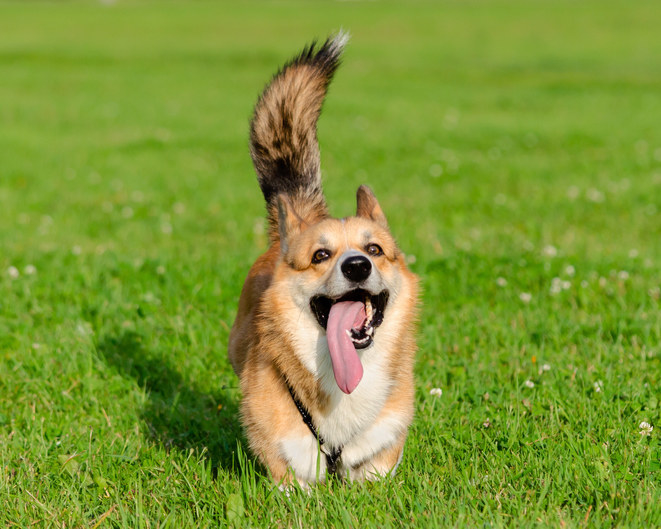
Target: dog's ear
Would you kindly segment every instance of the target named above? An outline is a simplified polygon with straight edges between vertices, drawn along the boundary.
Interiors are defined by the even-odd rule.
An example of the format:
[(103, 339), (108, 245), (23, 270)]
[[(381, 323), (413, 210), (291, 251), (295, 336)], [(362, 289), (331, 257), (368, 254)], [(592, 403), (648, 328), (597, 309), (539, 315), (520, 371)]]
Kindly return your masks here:
[(307, 224), (296, 212), (289, 197), (285, 193), (280, 193), (277, 197), (278, 221), (278, 229), (280, 237), (281, 253), (287, 253), (289, 240), (294, 236), (300, 233), (307, 228)]
[(361, 185), (357, 191), (357, 207), (356, 216), (372, 220), (386, 229), (388, 228), (387, 220), (379, 204), (377, 199), (371, 189), (365, 185)]

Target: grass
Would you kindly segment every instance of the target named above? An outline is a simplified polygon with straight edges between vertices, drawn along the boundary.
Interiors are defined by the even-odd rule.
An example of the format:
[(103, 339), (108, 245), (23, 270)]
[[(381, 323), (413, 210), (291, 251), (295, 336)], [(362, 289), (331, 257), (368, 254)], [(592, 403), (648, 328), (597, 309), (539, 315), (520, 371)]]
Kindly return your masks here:
[[(661, 13), (655, 2), (479, 0), (468, 2), (249, 2), (0, 3), (0, 527), (433, 527), (661, 527), (661, 324), (659, 267), (661, 263), (661, 74), (659, 70)], [(395, 478), (368, 485), (325, 484), (288, 498), (276, 492), (246, 450), (236, 414), (240, 396), (225, 352), (242, 281), (253, 259), (265, 248), (263, 206), (247, 152), (248, 121), (256, 96), (278, 66), (305, 43), (342, 26), (354, 35), (322, 115), (320, 137), (327, 194), (335, 215), (352, 214), (354, 189), (362, 182), (373, 186), (424, 288), (417, 368), (417, 410), (403, 462)], [(641, 435), (642, 420), (655, 426), (650, 436)]]

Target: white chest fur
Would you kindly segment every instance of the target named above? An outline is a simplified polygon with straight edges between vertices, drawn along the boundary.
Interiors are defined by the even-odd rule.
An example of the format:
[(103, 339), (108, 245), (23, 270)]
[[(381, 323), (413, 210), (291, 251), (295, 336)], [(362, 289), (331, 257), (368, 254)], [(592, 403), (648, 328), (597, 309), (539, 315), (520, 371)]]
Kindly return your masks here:
[[(319, 329), (316, 322), (305, 323), (298, 320), (295, 343), (297, 353), (306, 368), (320, 380), (323, 389), (330, 399), (326, 414), (314, 416), (315, 426), (327, 445), (334, 448), (342, 447), (341, 467), (348, 468), (366, 461), (383, 449), (393, 444), (407, 428), (407, 417), (403, 414), (390, 413), (382, 416), (384, 405), (390, 393), (392, 383), (388, 369), (392, 347), (385, 347), (389, 340), (382, 341), (378, 332), (371, 346), (359, 352), (363, 370), (363, 377), (354, 391), (347, 395), (340, 390), (335, 380), (325, 335)], [(317, 475), (323, 479), (323, 472), (319, 473), (318, 448), (313, 436), (309, 435), (304, 439), (282, 439), (281, 451), (300, 480), (314, 480)], [(325, 461), (322, 457), (321, 469), (325, 471)]]
[(354, 391), (348, 395), (340, 390), (335, 380), (325, 334), (311, 318), (300, 317), (309, 321), (297, 321), (297, 331), (295, 339), (295, 347), (297, 355), (304, 365), (321, 383), (322, 389), (329, 397), (330, 401), (324, 416), (314, 416), (315, 424), (324, 440), (334, 447), (346, 445), (350, 440), (374, 422), (381, 411), (390, 392), (392, 382), (389, 376), (388, 367), (392, 348), (383, 347), (378, 332), (371, 347), (358, 351), (363, 369), (363, 377)]
[(345, 446), (374, 422), (380, 413), (390, 392), (392, 382), (388, 376), (387, 367), (387, 352), (380, 349), (377, 338), (372, 346), (362, 351), (360, 355), (363, 368), (363, 377), (354, 391), (348, 395), (340, 390), (335, 380), (324, 338), (322, 346), (325, 350), (323, 357), (327, 360), (322, 363), (319, 375), (323, 389), (331, 398), (325, 415), (316, 418), (319, 431), (324, 440), (333, 447)]

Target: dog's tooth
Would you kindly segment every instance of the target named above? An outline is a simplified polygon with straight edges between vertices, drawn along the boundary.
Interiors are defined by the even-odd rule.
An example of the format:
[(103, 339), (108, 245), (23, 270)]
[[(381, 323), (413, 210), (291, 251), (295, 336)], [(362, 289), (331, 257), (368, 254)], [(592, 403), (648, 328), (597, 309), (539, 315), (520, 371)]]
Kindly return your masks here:
[(369, 336), (372, 336), (374, 332), (374, 327), (370, 327), (366, 330), (366, 334)]
[(368, 297), (365, 302), (366, 322), (369, 323), (372, 321), (373, 313), (373, 309), (370, 298)]

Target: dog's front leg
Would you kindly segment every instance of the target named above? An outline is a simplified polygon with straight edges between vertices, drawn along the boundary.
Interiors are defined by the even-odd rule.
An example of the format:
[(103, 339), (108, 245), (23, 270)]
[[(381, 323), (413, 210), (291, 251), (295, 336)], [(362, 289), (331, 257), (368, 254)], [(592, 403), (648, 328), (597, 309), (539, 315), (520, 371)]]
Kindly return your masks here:
[(365, 432), (355, 441), (345, 448), (342, 459), (343, 466), (348, 469), (350, 479), (360, 481), (367, 479), (374, 480), (394, 472), (402, 458), (404, 445), (406, 439), (407, 423), (397, 416), (390, 416), (380, 420)]
[(318, 442), (310, 433), (302, 437), (298, 436), (288, 437), (279, 441), (280, 452), (286, 461), (290, 472), (290, 479), (293, 478), (304, 488), (311, 483), (324, 480), (326, 472), (326, 466), (325, 457), (319, 449)]

